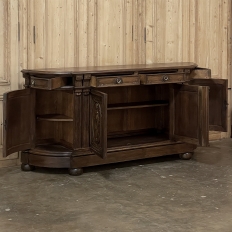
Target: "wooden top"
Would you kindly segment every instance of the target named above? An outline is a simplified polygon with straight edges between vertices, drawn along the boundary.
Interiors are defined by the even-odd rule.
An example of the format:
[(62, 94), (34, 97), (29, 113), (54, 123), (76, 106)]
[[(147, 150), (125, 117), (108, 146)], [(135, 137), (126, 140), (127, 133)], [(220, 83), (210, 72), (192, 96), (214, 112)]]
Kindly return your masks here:
[(48, 74), (69, 75), (75, 74), (73, 75), (80, 74), (90, 74), (107, 73), (111, 73), (130, 72), (134, 72), (139, 71), (137, 72), (148, 71), (152, 71), (176, 69), (193, 69), (197, 67), (197, 64), (189, 62), (178, 62), (176, 63), (166, 63), (144, 64), (123, 65), (103, 66), (97, 66), (77, 67), (55, 68), (37, 69), (25, 70), (27, 69), (22, 70), (23, 73), (36, 74)]

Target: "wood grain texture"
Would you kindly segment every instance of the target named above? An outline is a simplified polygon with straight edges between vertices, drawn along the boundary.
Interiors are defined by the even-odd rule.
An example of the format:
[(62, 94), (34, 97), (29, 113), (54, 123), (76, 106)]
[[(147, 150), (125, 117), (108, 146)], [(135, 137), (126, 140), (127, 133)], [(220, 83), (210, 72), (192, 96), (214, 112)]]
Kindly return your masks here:
[[(231, 15), (232, 2), (228, 0), (206, 0), (202, 1), (192, 0), (87, 0), (0, 0), (0, 7), (0, 60), (1, 64), (0, 69), (0, 99), (2, 99), (1, 93), (11, 89), (23, 88), (23, 80), (20, 70), (24, 68), (40, 68), (84, 66), (150, 63), (172, 61), (189, 61), (198, 63), (200, 67), (206, 67), (211, 69), (213, 78), (228, 79), (228, 87), (231, 88), (231, 34), (232, 30)], [(228, 122), (231, 122), (231, 90), (228, 96), (229, 107)], [(219, 133), (218, 138), (229, 137), (229, 133)], [(20, 32), (20, 40), (18, 44), (18, 21)], [(229, 132), (231, 123), (228, 123)]]
[(0, 64), (1, 62), (0, 69), (0, 121), (1, 125), (0, 130), (0, 167), (10, 166), (18, 164), (18, 157), (19, 157), (18, 153), (13, 154), (6, 158), (3, 158), (3, 139), (2, 135), (3, 131), (3, 120), (2, 116), (3, 112), (3, 93), (12, 90), (19, 89), (19, 75), (20, 71), (19, 66), (19, 54), (18, 31), (18, 0), (2, 0), (0, 3)]

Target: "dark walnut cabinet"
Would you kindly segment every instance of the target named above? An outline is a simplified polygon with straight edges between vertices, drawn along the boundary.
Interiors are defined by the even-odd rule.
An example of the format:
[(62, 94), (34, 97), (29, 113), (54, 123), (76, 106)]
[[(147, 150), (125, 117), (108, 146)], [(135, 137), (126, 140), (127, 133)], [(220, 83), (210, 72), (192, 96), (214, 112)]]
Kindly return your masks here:
[(209, 146), (208, 138), (209, 130), (226, 131), (227, 125), (227, 80), (210, 79), (210, 70), (199, 68), (193, 63), (165, 63), (166, 64), (130, 65), (52, 69), (30, 70), (22, 70), (25, 81), (25, 89), (4, 93), (4, 157), (14, 152), (21, 151), (22, 170), (29, 171), (35, 167), (68, 168), (71, 175), (80, 175), (83, 167), (168, 155), (179, 154), (182, 159), (190, 159), (196, 146)]

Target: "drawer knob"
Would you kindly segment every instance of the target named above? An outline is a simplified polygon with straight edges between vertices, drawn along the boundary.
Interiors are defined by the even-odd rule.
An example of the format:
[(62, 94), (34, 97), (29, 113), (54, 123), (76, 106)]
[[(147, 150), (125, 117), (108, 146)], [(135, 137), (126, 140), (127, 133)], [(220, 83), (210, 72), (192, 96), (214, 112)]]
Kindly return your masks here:
[(122, 78), (116, 78), (116, 84), (122, 84), (123, 81)]
[(35, 80), (32, 80), (31, 83), (32, 86), (35, 85)]
[(163, 77), (163, 81), (168, 81), (169, 80), (169, 76), (165, 75)]

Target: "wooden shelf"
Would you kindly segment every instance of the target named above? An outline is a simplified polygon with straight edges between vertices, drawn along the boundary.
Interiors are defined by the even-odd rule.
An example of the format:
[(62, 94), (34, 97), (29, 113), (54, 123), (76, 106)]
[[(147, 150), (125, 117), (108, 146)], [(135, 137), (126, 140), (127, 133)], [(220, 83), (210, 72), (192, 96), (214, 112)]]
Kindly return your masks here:
[(168, 101), (156, 101), (152, 102), (141, 102), (129, 103), (113, 104), (109, 104), (107, 110), (112, 110), (125, 109), (142, 108), (156, 107), (163, 106), (167, 106), (169, 105)]
[(74, 119), (65, 115), (57, 114), (47, 114), (45, 115), (37, 115), (37, 120), (40, 121), (47, 121), (62, 122), (72, 122), (73, 120)]
[(66, 157), (64, 156), (70, 157), (70, 156), (72, 153), (72, 149), (70, 149), (60, 144), (40, 144), (42, 145), (37, 145), (35, 148), (30, 150), (30, 153), (35, 154), (47, 156), (62, 157)]
[(121, 151), (125, 149), (133, 149), (147, 147), (162, 145), (164, 145), (167, 143), (177, 143), (175, 142), (171, 142), (169, 139), (168, 135), (164, 134), (145, 134), (141, 135), (136, 135), (128, 137), (108, 138), (107, 143), (107, 150), (110, 151), (114, 151), (118, 150)]

